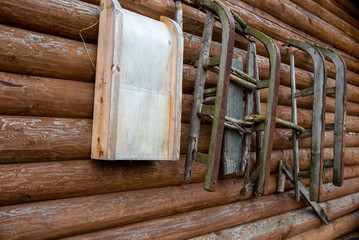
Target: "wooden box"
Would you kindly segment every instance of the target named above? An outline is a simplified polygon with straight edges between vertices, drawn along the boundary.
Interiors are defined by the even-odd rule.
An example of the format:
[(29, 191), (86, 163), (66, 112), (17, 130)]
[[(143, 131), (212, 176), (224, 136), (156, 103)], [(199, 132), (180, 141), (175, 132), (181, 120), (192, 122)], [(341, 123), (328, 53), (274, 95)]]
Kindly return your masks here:
[(160, 22), (121, 8), (117, 0), (102, 0), (101, 7), (97, 59), (93, 125), (91, 157), (95, 159), (110, 160), (179, 160), (182, 86), (183, 48), (183, 35), (179, 25), (167, 17), (162, 17)]

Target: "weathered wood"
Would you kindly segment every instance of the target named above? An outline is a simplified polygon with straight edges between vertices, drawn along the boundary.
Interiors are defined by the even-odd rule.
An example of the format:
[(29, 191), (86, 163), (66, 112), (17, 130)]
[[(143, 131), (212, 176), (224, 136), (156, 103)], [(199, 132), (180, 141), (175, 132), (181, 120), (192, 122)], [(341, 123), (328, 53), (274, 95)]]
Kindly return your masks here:
[(308, 231), (299, 234), (295, 236), (290, 238), (290, 240), (301, 240), (320, 239), (331, 240), (338, 239), (339, 237), (352, 232), (359, 229), (359, 211), (356, 212), (343, 216), (333, 221), (328, 225), (323, 225), (317, 228), (314, 228)]
[[(2, 0), (0, 10), (0, 22), (3, 24), (16, 27), (63, 37), (77, 40), (81, 40), (79, 33), (80, 30), (88, 27), (96, 22), (99, 17), (99, 7), (76, 0), (69, 1), (53, 0), (24, 0), (12, 1)], [(82, 32), (82, 35), (85, 40), (93, 43), (97, 42), (98, 25)]]
[(28, 117), (16, 117), (8, 116), (0, 118), (0, 156), (1, 162), (7, 162), (36, 161), (60, 159), (78, 159), (89, 158), (90, 151), (91, 131), (91, 120), (85, 119), (48, 118)]
[[(26, 38), (26, 36), (31, 36), (33, 33), (23, 30), (0, 25), (4, 45), (0, 47), (7, 50), (2, 51), (3, 55), (0, 54), (0, 58), (5, 60), (0, 63), (0, 70), (21, 73), (62, 78), (85, 81), (94, 81), (94, 70), (89, 60), (82, 43), (42, 34), (36, 34), (43, 44), (39, 45), (39, 43), (33, 44), (36, 38)], [(200, 42), (200, 39), (191, 35), (185, 34), (185, 60), (190, 61), (197, 56)], [(311, 85), (312, 74), (298, 69), (297, 72), (298, 88), (304, 88)], [(261, 77), (266, 78), (269, 76), (268, 68), (269, 64), (267, 58), (259, 57), (259, 68)], [(289, 76), (289, 65), (281, 64), (281, 82), (290, 87)], [(358, 102), (357, 94), (359, 94), (359, 87), (353, 87), (349, 85), (348, 100)], [(88, 48), (93, 61), (96, 57), (96, 49), (94, 45), (88, 44)], [(359, 77), (350, 77), (348, 71), (348, 79), (349, 83), (356, 83)], [(213, 53), (220, 53), (220, 45), (212, 46)], [(15, 35), (20, 38), (8, 38), (7, 35)], [(36, 64), (29, 56), (36, 56)], [(184, 86), (186, 90), (192, 88), (187, 86), (185, 81)], [(236, 55), (241, 53), (246, 54), (243, 51), (239, 52), (237, 48)], [(331, 84), (335, 80), (329, 79), (328, 83)], [(208, 73), (209, 76), (216, 76), (212, 73)], [(9, 49), (7, 45), (13, 46)], [(194, 74), (190, 72), (189, 77)], [(299, 61), (303, 63), (308, 61)], [(183, 77), (186, 78), (186, 72)], [(19, 52), (23, 53), (20, 56)], [(51, 47), (58, 46), (58, 48)]]
[[(92, 137), (91, 158), (103, 160), (179, 160), (179, 152), (182, 91), (183, 39), (182, 30), (174, 21), (165, 17), (161, 17), (161, 21), (157, 21), (121, 8), (117, 1), (109, 0), (104, 0), (100, 16), (100, 26), (97, 56), (97, 62)], [(134, 52), (136, 52), (137, 61), (134, 61)]]
[[(92, 118), (94, 85), (91, 83), (68, 81), (24, 75), (0, 72), (0, 89), (4, 93), (0, 95), (0, 114), (7, 115), (15, 115), (57, 117), (86, 118)], [(195, 70), (192, 66), (185, 64), (183, 73), (184, 77), (183, 81), (184, 91), (186, 93), (190, 92), (193, 85)], [(189, 114), (188, 109), (191, 103), (192, 99), (191, 95), (183, 94), (183, 114), (182, 122), (189, 122)], [(290, 89), (288, 87), (281, 85), (279, 91), (279, 96), (278, 103), (282, 105), (289, 105), (290, 103), (287, 98), (290, 93)], [(312, 105), (312, 97), (298, 98), (298, 103), (299, 107), (311, 109)], [(351, 102), (348, 105), (347, 115), (359, 115), (359, 104), (355, 104)], [(326, 106), (328, 112), (334, 112), (334, 98), (328, 97)], [(216, 79), (216, 75), (209, 73), (207, 75), (208, 87), (214, 86)], [(261, 90), (261, 102), (267, 102), (267, 89)], [(354, 87), (350, 87), (348, 93)], [(349, 94), (350, 97), (355, 94)]]
[[(239, 172), (242, 156), (242, 137), (240, 133), (231, 129), (226, 129), (225, 128), (223, 138), (222, 163), (223, 169), (222, 167), (223, 174), (228, 174), (236, 172)], [(236, 119), (243, 120), (243, 89), (242, 87), (231, 82), (229, 86), (227, 103), (226, 116)], [(232, 67), (239, 70), (243, 70), (243, 62), (241, 56), (232, 61)]]
[(355, 18), (357, 18), (359, 15), (359, 11), (358, 6), (354, 4), (349, 0), (331, 0), (332, 3), (339, 8), (351, 16)]
[[(0, 119), (0, 133), (3, 137), (0, 140), (0, 162), (4, 163), (19, 162), (27, 162), (70, 159), (89, 159), (91, 132), (91, 120), (87, 119), (45, 118), (47, 117), (30, 117), (2, 116)], [(274, 135), (275, 139), (273, 149), (291, 148), (291, 144), (288, 140), (290, 130), (277, 130)], [(210, 126), (203, 124), (199, 146), (199, 151), (208, 151), (209, 142)], [(298, 109), (298, 124), (306, 128), (310, 128), (311, 124), (311, 110)], [(358, 132), (357, 117), (347, 116), (346, 125), (348, 132)], [(278, 106), (278, 117), (289, 121), (291, 117), (288, 106)], [(186, 142), (188, 129), (188, 125), (182, 124), (181, 149), (181, 153), (186, 152)], [(345, 141), (346, 146), (356, 146), (358, 134), (346, 134), (345, 139), (354, 139)], [(183, 115), (188, 117), (189, 113), (191, 100), (190, 95), (184, 95), (184, 100), (189, 102), (183, 105), (188, 107), (183, 109)], [(333, 147), (333, 137), (325, 138), (325, 147)], [(334, 121), (334, 113), (326, 113), (327, 121)], [(301, 147), (305, 146), (310, 139), (304, 139), (299, 142)], [(262, 111), (265, 111), (266, 105), (262, 104)], [(333, 136), (332, 132), (327, 132), (327, 136)]]
[(61, 79), (48, 78), (0, 72), (0, 115), (7, 115), (41, 116), (52, 117), (85, 118), (92, 118), (94, 90), (94, 84), (85, 82), (63, 80)]
[[(237, 12), (252, 26), (260, 30), (270, 36), (281, 41), (281, 42), (276, 41), (277, 46), (281, 46), (282, 59), (289, 65), (289, 56), (285, 47), (282, 46), (286, 39), (290, 37), (306, 40), (311, 39), (312, 42), (316, 42), (325, 46), (325, 43), (317, 40), (312, 40), (308, 34), (305, 38), (301, 37), (306, 33), (294, 34), (297, 30), (293, 29), (288, 30), (290, 26), (280, 27), (281, 23), (277, 24), (267, 20), (268, 16), (266, 16), (264, 12), (260, 12), (255, 15), (251, 6), (243, 2), (237, 3), (239, 7), (227, 1), (227, 5)], [(94, 8), (90, 11), (81, 11), (77, 8), (70, 9), (71, 4), (70, 1), (66, 7), (60, 4), (61, 8), (55, 7), (50, 14), (50, 19), (42, 28), (47, 29), (46, 33), (56, 34), (57, 25), (53, 21), (54, 17), (60, 15), (64, 17), (64, 22), (79, 23), (78, 18), (74, 19), (72, 18), (79, 16), (84, 20), (93, 19), (85, 23), (82, 21), (80, 26), (75, 26), (74, 33), (84, 25), (89, 26), (95, 23), (98, 19), (98, 15), (99, 11), (97, 6), (91, 6)], [(153, 0), (142, 1), (141, 3), (123, 0), (119, 2), (126, 8), (152, 18), (158, 19), (162, 15), (173, 17), (174, 8), (174, 4), (165, 1), (161, 2), (153, 2)], [(26, 14), (13, 14), (20, 15), (26, 20), (28, 29), (33, 25), (32, 21), (36, 16), (37, 12), (47, 12), (49, 1), (47, 0), (40, 6), (36, 5), (36, 9), (31, 8), (31, 0), (21, 0), (27, 2)], [(184, 11), (185, 21), (191, 21), (195, 15), (199, 25), (204, 23), (204, 19), (203, 14), (188, 6), (184, 6)], [(304, 62), (305, 55), (303, 54), (300, 59), (299, 66), (303, 64), (307, 70), (312, 71), (311, 64), (308, 57)], [(352, 71), (358, 69), (359, 74), (359, 63), (346, 58), (348, 68)], [(193, 31), (193, 24), (185, 24), (185, 30), (189, 32), (193, 32), (198, 35), (201, 34), (201, 30)], [(237, 38), (237, 45), (239, 44), (242, 49), (246, 49), (246, 41), (241, 38)], [(97, 31), (88, 31), (91, 36), (92, 41), (97, 41)], [(258, 44), (258, 53), (266, 55), (266, 49), (262, 46)], [(331, 64), (328, 69), (329, 75), (334, 78), (335, 75), (334, 68)], [(348, 77), (349, 81), (358, 79), (356, 74), (353, 75), (352, 72), (348, 72)], [(8, 0), (4, 0), (7, 6), (12, 6), (15, 2)], [(66, 13), (74, 11), (78, 11), (70, 15)], [(78, 33), (76, 33), (73, 38), (78, 39)], [(219, 30), (217, 27), (216, 34), (219, 37)], [(82, 8), (89, 8), (88, 4), (84, 3), (86, 5)], [(74, 4), (81, 2), (76, 0)], [(261, 23), (258, 22), (258, 18), (261, 19)], [(244, 10), (249, 8), (251, 11)], [(12, 10), (17, 9), (15, 6)]]
[[(132, 239), (135, 237), (139, 239), (185, 239), (196, 236), (250, 222), (294, 210), (304, 206), (303, 202), (298, 203), (293, 200), (292, 191), (280, 194), (267, 196), (260, 198), (223, 205), (170, 216), (159, 219), (151, 220), (120, 227), (82, 235), (76, 236), (68, 239), (106, 239)], [(345, 180), (345, 188), (340, 188), (335, 193), (331, 191), (331, 195), (327, 200), (353, 193), (355, 193), (359, 187), (359, 181), (355, 183), (356, 187), (352, 186), (357, 179)], [(318, 219), (310, 212), (306, 212), (316, 220)], [(271, 193), (275, 188), (275, 184), (271, 184)]]
[[(0, 171), (2, 175), (2, 180), (0, 180), (0, 188), (2, 191), (0, 198), (0, 205), (5, 205), (43, 200), (55, 199), (98, 194), (168, 186), (173, 185), (184, 184), (183, 174), (184, 164), (184, 155), (180, 162), (163, 162), (155, 161), (150, 163), (138, 162), (124, 162), (120, 163), (95, 161), (91, 160), (84, 160), (49, 162), (21, 164), (4, 164), (0, 165)], [(347, 148), (346, 151), (345, 165), (352, 167), (345, 167), (347, 177), (359, 176), (359, 170), (357, 165), (359, 165), (358, 148)], [(286, 150), (275, 150), (272, 152), (271, 165), (271, 173), (278, 172), (278, 161), (285, 158), (293, 167), (293, 157), (290, 149)], [(194, 163), (191, 182), (198, 182), (202, 181), (204, 177), (205, 165), (198, 163)], [(304, 170), (309, 169), (310, 163), (310, 149), (302, 149), (300, 152), (300, 169)], [(332, 172), (328, 171), (326, 174), (326, 181), (332, 178)], [(327, 158), (333, 153), (332, 149), (327, 149)], [(255, 155), (253, 151), (250, 156), (253, 162), (255, 159)]]
[[(0, 70), (10, 72), (41, 76), (52, 77), (82, 81), (93, 81), (95, 71), (91, 63), (82, 43), (78, 41), (43, 34), (6, 26), (0, 24)], [(96, 46), (92, 44), (87, 44), (87, 48), (92, 59), (95, 63), (96, 51)]]
[(317, 3), (322, 6), (329, 11), (350, 24), (356, 28), (359, 29), (359, 23), (358, 19), (354, 18), (339, 8), (335, 6), (331, 0), (313, 0)]
[(359, 30), (335, 15), (314, 1), (304, 0), (289, 0), (304, 9), (319, 17), (328, 23), (332, 25), (338, 29), (342, 31), (342, 34), (346, 34), (358, 42), (359, 40)]
[[(359, 219), (359, 212), (351, 213), (359, 207), (359, 192), (351, 195), (345, 196), (338, 199), (332, 200), (321, 205), (329, 211), (329, 216), (331, 220), (336, 219), (335, 221), (329, 223), (329, 225), (323, 225), (317, 217), (311, 212), (310, 208), (305, 208), (298, 210), (291, 211), (286, 213), (271, 217), (258, 221), (246, 224), (232, 228), (194, 238), (191, 240), (200, 240), (225, 239), (229, 238), (234, 239), (287, 239), (293, 235), (292, 239), (335, 239), (335, 236), (341, 236), (340, 233), (344, 234), (351, 229), (355, 230), (354, 226), (359, 226), (359, 221), (354, 221)], [(343, 221), (341, 225), (343, 229), (338, 228), (336, 232), (332, 236), (327, 235), (330, 231), (326, 233), (324, 229), (333, 230), (333, 226), (338, 226), (339, 221)], [(299, 233), (299, 235), (294, 236), (294, 235)], [(336, 207), (339, 205), (343, 207)]]
[[(316, 37), (321, 40), (330, 44), (338, 49), (340, 49), (349, 54), (359, 59), (359, 44), (347, 36), (340, 33), (342, 32), (330, 25), (326, 24), (326, 22), (318, 17), (304, 10), (299, 8), (288, 0), (283, 1), (275, 0), (270, 1), (270, 2), (262, 0), (244, 0), (245, 2), (254, 6), (268, 13), (282, 21), (288, 24)], [(283, 9), (284, 7), (287, 11), (278, 11), (278, 9)]]

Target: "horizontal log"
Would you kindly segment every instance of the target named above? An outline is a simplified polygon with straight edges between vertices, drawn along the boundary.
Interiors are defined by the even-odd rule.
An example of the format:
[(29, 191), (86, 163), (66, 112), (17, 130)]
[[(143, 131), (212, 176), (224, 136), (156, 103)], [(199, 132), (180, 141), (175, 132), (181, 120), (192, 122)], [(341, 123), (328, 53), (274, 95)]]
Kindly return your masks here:
[[(0, 205), (5, 205), (36, 201), (56, 199), (125, 191), (129, 191), (149, 188), (169, 186), (183, 184), (187, 182), (183, 179), (184, 169), (184, 156), (182, 155), (181, 161), (168, 161), (134, 162), (122, 161), (112, 162), (88, 160), (61, 161), (53, 162), (18, 164), (4, 164), (0, 165), (0, 171), (2, 176), (0, 180), (0, 188), (3, 192), (0, 196)], [(344, 176), (351, 177), (359, 174), (359, 167), (354, 165), (359, 165), (359, 148), (345, 148), (345, 165), (354, 167), (345, 167), (346, 172)], [(278, 172), (278, 161), (284, 159), (293, 167), (293, 154), (291, 150), (273, 150), (271, 158), (271, 173)], [(191, 182), (198, 182), (203, 181), (205, 172), (205, 165), (194, 162), (192, 169)], [(310, 163), (310, 149), (301, 149), (299, 152), (301, 170), (309, 169)], [(325, 158), (331, 158), (333, 154), (332, 149), (326, 149)], [(255, 153), (251, 153), (251, 159), (255, 162)], [(326, 175), (327, 179), (331, 177), (330, 170)]]
[(49, 117), (86, 118), (92, 118), (94, 97), (94, 84), (92, 83), (40, 77), (0, 72), (0, 89), (1, 93), (0, 98), (0, 115), (7, 115), (41, 116)]
[[(311, 35), (355, 57), (359, 59), (359, 44), (352, 39), (342, 34), (339, 30), (332, 26), (327, 24), (325, 21), (307, 11), (298, 7), (293, 3), (288, 0), (282, 1), (277, 0), (273, 0), (269, 2), (264, 0), (245, 0), (243, 1), (254, 6), (268, 13), (282, 21)], [(286, 9), (286, 11), (278, 11), (278, 9)]]
[[(213, 233), (193, 238), (191, 240), (231, 239), (246, 239), (250, 240), (255, 239), (309, 239), (333, 239), (351, 231), (350, 229), (355, 230), (355, 226), (359, 226), (359, 221), (353, 221), (359, 219), (359, 211), (351, 213), (359, 208), (359, 193), (355, 193), (338, 199), (329, 201), (321, 205), (327, 210), (330, 221), (329, 225), (324, 225), (320, 220), (313, 212), (310, 207), (292, 211), (282, 214), (254, 222), (227, 229)], [(341, 224), (345, 228), (333, 232), (333, 226), (338, 226), (340, 220), (344, 222)], [(327, 234), (332, 231), (333, 236)], [(265, 230), (263, 230), (263, 226), (265, 226)], [(344, 207), (338, 207), (338, 205), (342, 206)], [(293, 235), (298, 234), (297, 237)]]
[[(84, 81), (94, 81), (94, 70), (89, 60), (82, 43), (61, 38), (31, 32), (23, 30), (0, 25), (0, 38), (3, 37), (2, 46), (0, 43), (0, 49), (5, 50), (0, 52), (0, 59), (5, 60), (0, 63), (0, 70), (27, 74), (70, 79)], [(185, 59), (190, 59), (197, 56), (200, 45), (200, 38), (193, 37), (186, 35), (187, 42), (185, 52)], [(312, 85), (313, 74), (298, 69), (296, 75), (298, 84), (298, 88), (305, 88)], [(260, 74), (262, 78), (267, 78), (269, 74), (268, 69), (269, 64), (267, 58), (259, 58)], [(285, 85), (290, 86), (289, 78), (290, 80), (289, 66), (282, 64), (281, 81)], [(356, 97), (359, 92), (359, 87), (348, 86), (348, 101), (359, 102), (358, 98)], [(88, 48), (92, 57), (93, 61), (96, 56), (96, 46), (88, 43)], [(184, 74), (184, 78), (194, 79), (194, 73)], [(191, 85), (185, 81), (184, 89), (191, 89)], [(213, 51), (220, 51), (220, 45), (214, 47)], [(334, 84), (334, 80), (329, 79), (329, 85)], [(33, 61), (33, 56), (36, 56), (36, 61)], [(211, 74), (213, 80), (214, 78), (215, 74)], [(9, 49), (7, 45), (13, 46)], [(185, 67), (184, 70), (191, 70)], [(347, 111), (354, 112), (354, 110), (349, 110)], [(7, 36), (16, 36), (10, 38)], [(207, 81), (211, 82), (211, 78)], [(52, 47), (57, 45), (57, 48)]]
[[(94, 84), (92, 83), (73, 81), (58, 79), (39, 77), (0, 72), (0, 90), (3, 94), (0, 95), (0, 115), (7, 115), (40, 116), (51, 117), (82, 118), (92, 118), (93, 108)], [(193, 86), (196, 70), (193, 66), (184, 64), (183, 77), (184, 92), (189, 92)], [(290, 106), (291, 102), (287, 99), (291, 92), (290, 88), (280, 84), (278, 99), (278, 104)], [(312, 96), (297, 99), (297, 105), (299, 108), (312, 109)], [(347, 108), (347, 115), (359, 116), (359, 104), (350, 102)], [(190, 96), (185, 95), (184, 104), (189, 104), (183, 106), (184, 111), (184, 122), (188, 122), (189, 117), (186, 110), (191, 107)], [(331, 97), (327, 97), (326, 102), (326, 112), (334, 112), (335, 108), (335, 99)], [(209, 73), (208, 86), (213, 87), (216, 81), (216, 75)], [(261, 101), (266, 103), (268, 90), (263, 88), (261, 91)]]
[(336, 6), (351, 16), (355, 18), (358, 16), (359, 16), (359, 10), (357, 4), (353, 4), (350, 0), (337, 0), (333, 1), (333, 0), (332, 1), (334, 4)]
[[(168, 187), (99, 195), (40, 202), (1, 207), (0, 210), (0, 238), (15, 239), (29, 238), (33, 239), (54, 238), (62, 237), (106, 228), (113, 227), (151, 218), (157, 218), (168, 215), (221, 204), (228, 203), (249, 198), (250, 194), (245, 197), (240, 197), (239, 190), (243, 184), (243, 179), (228, 179), (219, 181), (217, 191), (213, 193), (202, 190), (202, 183), (193, 184), (185, 186)], [(358, 190), (359, 184), (351, 183), (358, 178), (344, 180), (344, 187), (335, 192), (330, 194), (331, 198), (342, 196), (343, 193), (347, 194), (354, 190)], [(282, 194), (287, 200), (287, 204), (297, 208), (303, 206), (303, 203), (296, 203), (290, 194)], [(278, 201), (278, 196), (268, 196), (277, 199), (276, 201), (269, 201), (273, 206), (277, 205), (277, 212), (279, 206), (284, 207)], [(276, 178), (272, 177), (270, 182), (271, 186), (271, 193), (275, 192)], [(252, 208), (258, 208), (258, 205), (252, 205), (251, 212), (256, 211)], [(40, 220), (47, 224), (34, 224)], [(268, 209), (270, 216), (275, 214)], [(279, 212), (285, 212), (284, 208)]]
[[(2, 116), (0, 119), (0, 133), (2, 137), (0, 140), (0, 163), (6, 163), (25, 162), (73, 159), (88, 159), (90, 156), (91, 128), (92, 124), (90, 119), (51, 118), (47, 117)], [(211, 125), (203, 125), (201, 128), (198, 150), (204, 152), (208, 151)], [(298, 124), (306, 128), (310, 128), (312, 115), (311, 110), (298, 109)], [(279, 149), (286, 145), (288, 141), (286, 138), (290, 132), (290, 129), (283, 132), (279, 129), (275, 133), (274, 149)], [(191, 102), (191, 95), (184, 95), (183, 100), (183, 121), (189, 121)], [(347, 116), (346, 121), (346, 128), (348, 132), (359, 132), (357, 122), (359, 117)], [(182, 124), (181, 149), (181, 153), (186, 153), (187, 141), (188, 124)], [(277, 117), (290, 121), (291, 117), (289, 107), (279, 105)], [(334, 122), (334, 113), (326, 113), (326, 122)], [(353, 139), (357, 139), (359, 134), (347, 134), (346, 138)], [(308, 139), (301, 141), (303, 148), (309, 143)], [(328, 146), (332, 146), (332, 137), (327, 137)], [(264, 114), (266, 105), (262, 103), (262, 111)], [(359, 142), (353, 140), (349, 142)], [(346, 145), (352, 147), (354, 145)]]
[(335, 6), (331, 0), (313, 0), (317, 3), (328, 10), (329, 11), (350, 24), (356, 28), (359, 29), (359, 23), (358, 19), (354, 18), (339, 8)]
[[(175, 215), (153, 220), (145, 221), (125, 226), (72, 237), (67, 239), (134, 239), (132, 238), (141, 239), (147, 238), (154, 239), (184, 239), (231, 227), (265, 218), (297, 209), (303, 207), (303, 202), (295, 202), (292, 192), (266, 196), (260, 198), (237, 202)], [(341, 188), (337, 188), (337, 192), (331, 192), (332, 195), (324, 201), (356, 192), (359, 186), (359, 182), (353, 183), (359, 179), (351, 179), (345, 181), (345, 187)], [(352, 188), (352, 183), (357, 185)], [(346, 189), (348, 186), (351, 190)]]
[[(46, 33), (58, 35), (57, 32), (61, 34), (67, 31), (58, 31), (59, 16), (61, 16), (63, 22), (72, 24), (64, 24), (69, 28), (73, 26), (70, 32), (74, 34), (72, 38), (77, 39), (79, 38), (78, 30), (84, 27), (84, 25), (89, 26), (95, 23), (98, 19), (98, 7), (93, 5), (82, 2), (77, 0), (68, 2), (61, 1), (59, 3), (48, 0), (37, 0), (36, 4), (32, 4), (31, 0), (21, 0), (20, 3), (6, 0), (4, 4), (4, 14), (9, 21), (12, 21), (13, 25), (27, 23), (27, 29), (36, 31), (39, 27)], [(141, 4), (126, 0), (119, 1), (124, 7), (153, 18), (158, 19), (162, 14), (173, 18), (174, 10), (174, 3), (146, 1), (142, 1)], [(298, 37), (302, 39), (300, 35), (295, 36), (285, 28), (280, 28), (279, 25), (263, 19), (264, 23), (258, 25), (258, 16), (254, 15), (250, 12), (242, 9), (240, 13), (245, 19), (250, 18), (248, 22), (256, 28), (266, 26), (266, 29), (274, 27), (275, 29), (268, 34), (275, 38), (279, 38), (282, 42), (277, 44), (281, 47), (282, 59), (289, 63), (288, 49), (282, 47), (283, 41), (289, 37)], [(307, 70), (312, 71), (312, 65), (309, 57), (301, 52), (299, 64), (305, 64)], [(193, 16), (199, 12), (194, 9), (184, 5), (185, 15), (185, 22), (190, 21)], [(33, 19), (37, 17), (39, 12), (48, 14), (48, 17), (39, 22), (34, 23)], [(97, 31), (93, 30), (88, 30), (89, 37), (93, 43), (97, 38)], [(349, 69), (359, 69), (359, 62), (352, 67), (352, 61), (346, 60)], [(331, 64), (328, 70), (328, 74), (334, 78), (336, 73), (332, 64)], [(185, 24), (185, 31), (193, 32), (193, 24)], [(241, 48), (246, 49), (246, 40), (239, 38)], [(266, 55), (266, 51), (263, 46), (259, 45), (257, 50), (262, 54)], [(349, 71), (348, 76), (349, 82), (358, 78)], [(197, 14), (202, 17), (197, 17), (196, 21), (203, 24), (204, 22), (203, 14)], [(21, 21), (15, 17), (11, 15), (21, 16)], [(22, 5), (27, 7), (17, 7), (17, 5)], [(52, 12), (47, 11), (51, 6)], [(279, 33), (276, 37), (271, 35)], [(303, 57), (308, 60), (303, 61)], [(217, 37), (219, 32), (217, 28)], [(72, 9), (71, 5), (75, 5)], [(25, 15), (23, 11), (27, 11)], [(68, 14), (70, 12), (73, 14)]]
[[(291, 50), (286, 47), (285, 43), (288, 38), (294, 38), (309, 42), (320, 44), (332, 48), (331, 45), (321, 41), (275, 18), (269, 14), (242, 1), (227, 1), (226, 3), (229, 7), (243, 18), (251, 26), (272, 37), (280, 49), (281, 55), (281, 59), (283, 63), (289, 63), (289, 52)], [(345, 61), (349, 70), (359, 74), (359, 61), (348, 54), (336, 50), (345, 60)], [(305, 53), (300, 51), (295, 54), (300, 59), (297, 64), (302, 68), (309, 71), (312, 71), (312, 59)], [(328, 66), (328, 72), (329, 76), (334, 78), (335, 74), (334, 73), (335, 69), (333, 64), (329, 63)], [(259, 45), (258, 51), (261, 55), (265, 54), (266, 50)], [(351, 72), (348, 72), (348, 78), (352, 79)]]
[[(99, 17), (99, 8), (91, 4), (75, 0), (71, 1), (51, 0), (26, 0), (10, 1), (2, 0), (0, 11), (0, 22), (3, 24), (16, 27), (63, 37), (77, 40), (81, 40), (79, 33), (80, 30), (89, 27), (88, 23), (95, 23)], [(93, 43), (97, 43), (98, 25), (97, 25), (81, 33), (85, 40)]]
[(329, 225), (323, 225), (319, 227), (299, 234), (289, 239), (294, 240), (317, 239), (321, 239), (332, 240), (337, 239), (342, 236), (350, 233), (355, 231), (359, 229), (359, 211), (346, 215), (335, 220), (329, 223)]
[[(92, 82), (94, 81), (94, 75), (95, 71), (90, 61), (83, 44), (81, 42), (60, 37), (33, 32), (3, 25), (0, 25), (0, 71), (19, 73), (24, 74), (59, 78), (73, 80)], [(88, 43), (87, 48), (94, 63), (96, 56), (96, 46)]]
[(291, 1), (302, 8), (306, 10), (319, 17), (328, 23), (332, 25), (338, 29), (342, 31), (342, 34), (346, 34), (351, 37), (358, 42), (359, 42), (359, 30), (348, 23), (341, 18), (337, 17), (337, 16), (326, 9), (324, 7), (313, 1), (305, 0), (289, 0)]

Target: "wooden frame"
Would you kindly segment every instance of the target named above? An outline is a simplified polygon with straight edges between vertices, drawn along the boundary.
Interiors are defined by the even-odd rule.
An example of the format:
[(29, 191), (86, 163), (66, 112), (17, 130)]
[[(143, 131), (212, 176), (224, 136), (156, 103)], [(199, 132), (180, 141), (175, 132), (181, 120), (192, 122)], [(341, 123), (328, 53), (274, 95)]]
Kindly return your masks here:
[(97, 61), (93, 125), (92, 146), (91, 157), (95, 159), (108, 160), (179, 160), (180, 144), (181, 103), (182, 93), (183, 37), (181, 28), (169, 18), (162, 17), (160, 22), (123, 9), (116, 0), (101, 0), (101, 6)]

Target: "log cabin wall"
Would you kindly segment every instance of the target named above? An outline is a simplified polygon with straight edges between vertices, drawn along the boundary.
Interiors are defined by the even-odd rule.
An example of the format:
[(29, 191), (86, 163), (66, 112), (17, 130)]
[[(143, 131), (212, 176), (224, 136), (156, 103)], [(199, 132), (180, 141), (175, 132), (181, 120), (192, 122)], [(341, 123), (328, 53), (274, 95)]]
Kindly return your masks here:
[[(239, 191), (243, 185), (243, 178), (239, 176), (220, 177), (216, 192), (209, 193), (202, 189), (205, 166), (194, 162), (191, 184), (183, 180), (184, 158), (195, 74), (193, 63), (199, 52), (200, 38), (204, 21), (204, 13), (184, 5), (184, 52), (181, 154), (181, 160), (177, 162), (109, 162), (90, 160), (91, 132), (95, 71), (89, 59), (96, 60), (97, 25), (83, 32), (89, 56), (80, 38), (79, 31), (96, 23), (99, 17), (99, 0), (0, 0), (0, 7), (0, 231), (0, 239), (52, 239), (59, 238), (80, 239), (133, 239), (137, 238), (178, 239), (252, 238), (269, 239), (297, 238), (302, 239), (333, 239), (359, 228), (359, 22), (356, 8), (346, 12), (333, 0), (261, 0), (225, 1), (227, 6), (242, 16), (247, 23), (272, 37), (280, 48), (282, 56), (281, 77), (278, 112), (277, 116), (286, 120), (291, 120), (290, 102), (287, 98), (290, 92), (289, 63), (289, 51), (283, 44), (287, 38), (292, 37), (333, 47), (345, 60), (348, 70), (348, 104), (345, 139), (345, 178), (343, 188), (338, 188), (328, 183), (324, 185), (324, 205), (332, 222), (327, 227), (311, 212), (303, 202), (295, 202), (291, 183), (286, 186), (288, 191), (280, 194), (276, 193), (276, 175), (279, 159), (292, 161), (291, 143), (286, 139), (292, 131), (276, 128), (271, 164), (270, 195), (256, 199), (250, 195), (241, 198)], [(120, 0), (121, 5), (125, 8), (156, 19), (163, 15), (173, 18), (175, 5), (172, 0)], [(296, 53), (296, 71), (297, 87), (301, 89), (312, 86), (313, 70), (311, 59), (303, 53)], [(311, 124), (311, 97), (298, 99), (298, 124), (308, 128)], [(268, 77), (268, 60), (264, 46), (257, 44), (260, 78)], [(310, 139), (300, 141), (300, 169), (309, 169)], [(204, 122), (201, 128), (200, 151), (207, 151), (209, 143), (210, 125)], [(325, 135), (325, 159), (332, 156), (333, 132), (328, 131)], [(245, 57), (247, 41), (237, 36), (235, 54)], [(329, 121), (334, 119), (334, 98), (328, 96), (326, 117)], [(335, 77), (334, 65), (328, 62), (328, 85), (333, 85)], [(213, 86), (216, 82), (216, 74), (208, 73), (207, 86)], [(262, 110), (265, 110), (266, 90), (261, 90)], [(220, 44), (213, 42), (213, 55), (220, 52)], [(214, 40), (219, 40), (220, 24), (215, 29)], [(326, 181), (332, 177), (328, 170)]]

